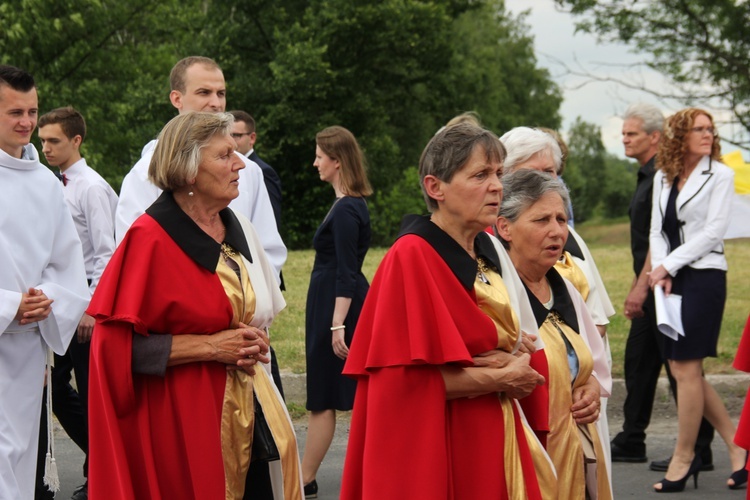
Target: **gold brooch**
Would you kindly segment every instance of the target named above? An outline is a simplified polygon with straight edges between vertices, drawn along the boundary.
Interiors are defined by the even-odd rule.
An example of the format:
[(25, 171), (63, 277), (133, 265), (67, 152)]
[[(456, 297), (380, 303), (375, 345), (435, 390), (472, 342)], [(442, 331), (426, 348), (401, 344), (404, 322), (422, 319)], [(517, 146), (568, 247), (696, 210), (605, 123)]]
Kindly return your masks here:
[(229, 245), (225, 242), (224, 241), (221, 245), (221, 250), (224, 255), (228, 257), (232, 257), (236, 256), (237, 252)]

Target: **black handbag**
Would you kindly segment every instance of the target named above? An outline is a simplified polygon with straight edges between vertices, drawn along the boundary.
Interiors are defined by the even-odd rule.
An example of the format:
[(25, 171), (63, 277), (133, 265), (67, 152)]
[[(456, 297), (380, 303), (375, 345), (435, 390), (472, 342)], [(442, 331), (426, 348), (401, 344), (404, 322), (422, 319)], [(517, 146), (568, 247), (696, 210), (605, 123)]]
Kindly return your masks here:
[(280, 460), (280, 454), (269, 426), (265, 418), (264, 414), (255, 394), (253, 395), (255, 412), (254, 425), (254, 431), (251, 454), (251, 462), (261, 461), (268, 462)]

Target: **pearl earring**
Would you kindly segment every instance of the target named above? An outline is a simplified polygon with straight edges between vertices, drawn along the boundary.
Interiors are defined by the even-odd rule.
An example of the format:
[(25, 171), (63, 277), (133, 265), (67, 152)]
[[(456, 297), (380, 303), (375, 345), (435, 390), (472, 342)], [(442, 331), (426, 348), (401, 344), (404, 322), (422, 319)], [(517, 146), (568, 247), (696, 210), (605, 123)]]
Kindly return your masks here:
[(193, 195), (194, 197), (194, 194), (192, 190), (190, 192), (189, 190), (188, 196), (192, 197)]

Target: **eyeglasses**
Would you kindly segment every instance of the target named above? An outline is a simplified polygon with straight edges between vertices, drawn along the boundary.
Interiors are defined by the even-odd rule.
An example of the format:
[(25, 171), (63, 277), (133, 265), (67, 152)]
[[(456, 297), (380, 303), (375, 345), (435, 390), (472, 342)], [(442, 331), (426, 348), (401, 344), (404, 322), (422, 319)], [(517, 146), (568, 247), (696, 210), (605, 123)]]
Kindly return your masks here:
[(714, 127), (694, 127), (690, 129), (692, 132), (696, 133), (701, 136), (705, 134), (704, 133), (708, 132), (710, 135), (714, 136), (716, 135), (716, 131)]
[(246, 135), (251, 135), (251, 133), (231, 133), (232, 138), (237, 139), (238, 139)]

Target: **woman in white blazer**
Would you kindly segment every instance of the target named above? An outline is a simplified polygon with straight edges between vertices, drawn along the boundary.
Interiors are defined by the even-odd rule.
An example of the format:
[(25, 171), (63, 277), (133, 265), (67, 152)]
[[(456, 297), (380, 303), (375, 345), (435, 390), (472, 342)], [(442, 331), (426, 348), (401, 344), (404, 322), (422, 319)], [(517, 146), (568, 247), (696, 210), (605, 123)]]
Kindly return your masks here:
[(650, 231), (650, 244), (652, 267), (649, 281), (651, 286), (661, 286), (667, 294), (672, 293), (682, 296), (681, 316), (685, 335), (675, 340), (664, 336), (664, 353), (677, 384), (678, 418), (678, 436), (672, 459), (664, 479), (653, 486), (657, 492), (682, 491), (691, 475), (696, 488), (702, 459), (693, 452), (702, 416), (715, 427), (728, 447), (734, 472), (726, 484), (733, 489), (747, 482), (747, 472), (744, 468), (745, 452), (733, 443), (735, 428), (718, 394), (703, 376), (703, 358), (715, 355), (726, 296), (726, 277), (727, 263), (724, 253), (723, 238), (728, 225), (730, 202), (734, 187), (734, 172), (720, 162), (720, 144), (711, 115), (700, 109), (688, 108), (678, 112), (667, 120), (657, 155), (657, 172), (654, 178), (652, 217)]

